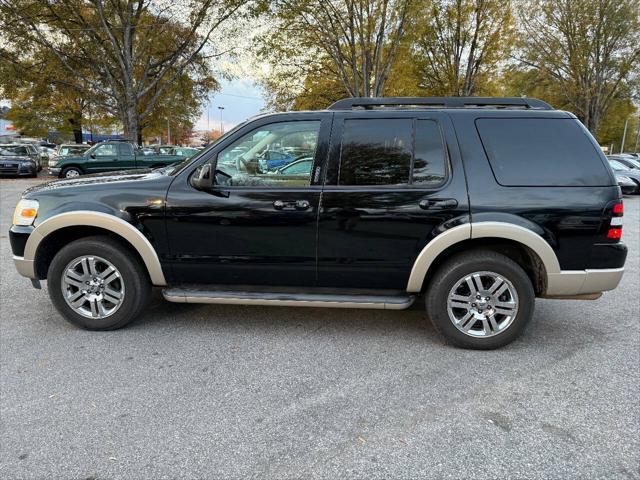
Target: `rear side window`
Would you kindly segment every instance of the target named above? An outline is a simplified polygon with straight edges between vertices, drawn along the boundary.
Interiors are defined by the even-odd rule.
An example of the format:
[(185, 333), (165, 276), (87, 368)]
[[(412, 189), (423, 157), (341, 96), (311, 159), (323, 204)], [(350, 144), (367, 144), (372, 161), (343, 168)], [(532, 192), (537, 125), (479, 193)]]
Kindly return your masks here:
[(445, 153), (441, 134), (437, 122), (430, 120), (418, 120), (416, 124), (414, 159), (412, 177), (414, 184), (427, 185), (429, 186), (442, 184), (445, 179)]
[(344, 121), (339, 181), (340, 185), (389, 185), (408, 184), (411, 166), (412, 119), (371, 119), (367, 120), (353, 119)]
[(123, 143), (119, 145), (120, 153), (120, 155), (133, 155), (133, 149), (132, 145), (125, 143)]
[(578, 122), (573, 119), (525, 118), (486, 118), (476, 120), (476, 125), (497, 182), (505, 186), (603, 186), (611, 183), (609, 174), (600, 157), (598, 152)]
[(415, 120), (408, 119), (348, 119), (344, 121), (339, 178), (339, 185), (369, 186), (384, 185), (399, 185), (418, 184), (422, 186), (437, 186), (444, 182), (445, 174), (445, 158), (443, 142), (438, 124), (431, 120)]

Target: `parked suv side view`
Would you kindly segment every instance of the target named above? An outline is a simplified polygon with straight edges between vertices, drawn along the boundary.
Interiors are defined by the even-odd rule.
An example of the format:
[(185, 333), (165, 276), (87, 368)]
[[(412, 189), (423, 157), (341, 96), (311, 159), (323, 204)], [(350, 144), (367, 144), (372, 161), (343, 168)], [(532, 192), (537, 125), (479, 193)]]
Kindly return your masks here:
[[(571, 113), (556, 110), (534, 98), (361, 98), (341, 100), (323, 111), (264, 114), (239, 125), (201, 153), (181, 163), (154, 171), (100, 174), (51, 182), (26, 190), (16, 209), (10, 235), (16, 268), (37, 286), (46, 278), (52, 302), (67, 320), (86, 329), (105, 330), (125, 326), (144, 310), (152, 286), (163, 288), (163, 298), (172, 302), (389, 309), (407, 309), (418, 298), (424, 298), (427, 314), (439, 332), (456, 346), (483, 349), (497, 348), (517, 338), (533, 316), (535, 297), (593, 299), (619, 285), (627, 251), (621, 240), (623, 199), (611, 168), (592, 136)], [(285, 166), (273, 164), (273, 159), (287, 158)]]

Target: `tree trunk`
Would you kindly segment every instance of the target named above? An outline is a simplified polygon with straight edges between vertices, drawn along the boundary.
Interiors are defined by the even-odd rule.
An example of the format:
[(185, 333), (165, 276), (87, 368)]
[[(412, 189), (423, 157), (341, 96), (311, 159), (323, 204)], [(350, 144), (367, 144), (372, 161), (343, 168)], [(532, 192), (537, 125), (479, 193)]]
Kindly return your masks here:
[(140, 134), (139, 127), (139, 120), (135, 105), (135, 103), (128, 105), (123, 113), (123, 121), (124, 137), (129, 141), (135, 144), (138, 144)]
[(82, 130), (82, 116), (76, 117), (68, 118), (68, 121), (72, 128), (72, 131), (75, 143), (83, 143)]

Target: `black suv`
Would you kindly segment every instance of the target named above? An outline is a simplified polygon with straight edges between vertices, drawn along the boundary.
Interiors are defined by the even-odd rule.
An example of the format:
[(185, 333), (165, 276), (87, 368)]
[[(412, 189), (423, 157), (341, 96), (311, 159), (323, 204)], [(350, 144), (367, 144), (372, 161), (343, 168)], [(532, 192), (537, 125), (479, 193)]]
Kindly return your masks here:
[(10, 235), (16, 268), (37, 286), (45, 278), (53, 304), (73, 324), (96, 331), (124, 327), (145, 309), (152, 286), (162, 287), (164, 298), (171, 302), (407, 309), (424, 293), (429, 318), (446, 339), (459, 346), (486, 349), (504, 345), (516, 338), (533, 315), (535, 297), (592, 299), (619, 285), (627, 250), (620, 241), (623, 209), (619, 185), (597, 143), (575, 116), (530, 98), (359, 98), (339, 101), (325, 111), (266, 114), (241, 124), (198, 155), (176, 165), (155, 170), (102, 174), (51, 182), (26, 190), (16, 209)]

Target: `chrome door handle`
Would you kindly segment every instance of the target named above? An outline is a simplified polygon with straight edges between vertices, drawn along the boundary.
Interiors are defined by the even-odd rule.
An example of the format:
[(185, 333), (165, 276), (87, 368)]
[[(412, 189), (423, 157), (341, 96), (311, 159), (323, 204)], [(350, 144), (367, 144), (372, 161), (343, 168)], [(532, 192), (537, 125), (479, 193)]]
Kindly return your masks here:
[(429, 209), (448, 209), (457, 208), (458, 204), (457, 200), (453, 199), (422, 199), (419, 203), (419, 207), (426, 210)]
[(305, 200), (297, 200), (295, 203), (295, 209), (301, 211), (307, 210), (310, 208), (310, 204), (309, 201)]
[(311, 205), (309, 201), (305, 200), (286, 201), (280, 200), (275, 200), (273, 203), (273, 207), (277, 210), (291, 210), (304, 211), (309, 209)]

